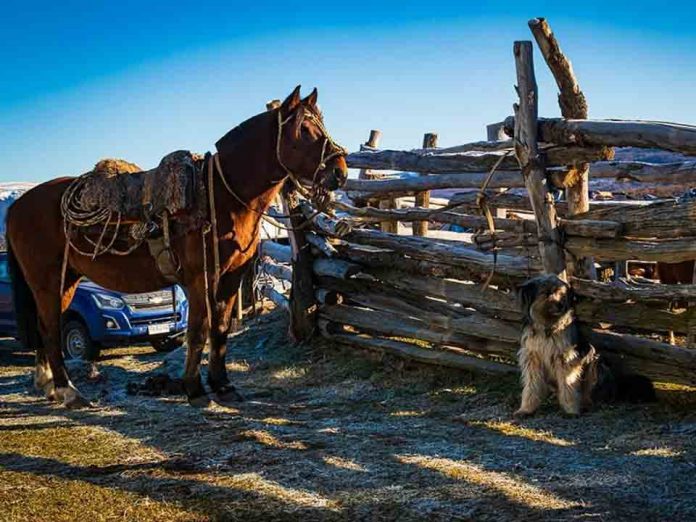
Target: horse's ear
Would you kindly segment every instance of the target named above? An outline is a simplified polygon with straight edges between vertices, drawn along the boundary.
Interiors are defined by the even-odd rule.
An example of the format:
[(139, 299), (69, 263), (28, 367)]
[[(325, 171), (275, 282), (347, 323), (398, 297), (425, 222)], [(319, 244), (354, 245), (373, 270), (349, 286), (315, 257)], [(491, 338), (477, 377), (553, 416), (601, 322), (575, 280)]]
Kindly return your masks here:
[(302, 103), (306, 106), (312, 108), (316, 108), (317, 101), (318, 97), (318, 91), (316, 87), (315, 87), (311, 93), (306, 98), (302, 100)]
[(299, 84), (288, 97), (284, 101), (281, 106), (281, 112), (284, 114), (288, 114), (294, 109), (301, 103), (300, 92), (301, 87)]

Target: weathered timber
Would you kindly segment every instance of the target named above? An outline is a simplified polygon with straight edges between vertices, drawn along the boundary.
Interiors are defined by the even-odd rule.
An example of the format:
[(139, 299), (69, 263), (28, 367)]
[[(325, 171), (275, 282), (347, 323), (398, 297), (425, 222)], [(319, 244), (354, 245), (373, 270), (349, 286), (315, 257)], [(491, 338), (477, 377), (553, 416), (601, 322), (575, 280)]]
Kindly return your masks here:
[(569, 237), (565, 243), (565, 248), (572, 254), (576, 256), (591, 256), (601, 260), (630, 260), (676, 262), (686, 261), (696, 259), (696, 242), (693, 238), (679, 239), (652, 240), (644, 239), (596, 239), (584, 237)]
[(514, 141), (515, 145), (515, 153), (520, 164), (531, 204), (534, 212), (538, 229), (539, 250), (545, 271), (565, 278), (565, 258), (557, 225), (557, 217), (553, 199), (549, 193), (547, 188), (544, 159), (539, 154), (537, 131), (538, 105), (538, 91), (534, 72), (532, 46), (530, 41), (518, 41), (513, 44), (517, 76), (517, 88), (519, 96), (519, 104), (514, 105), (516, 120)]
[(367, 246), (347, 243), (336, 246), (341, 256), (368, 267), (381, 268), (381, 267), (390, 268), (397, 266), (402, 270), (415, 274), (439, 277), (447, 277), (460, 280), (469, 280), (482, 283), (490, 279), (490, 283), (506, 288), (514, 287), (526, 279), (538, 274), (540, 270), (540, 266), (536, 261), (530, 260), (528, 272), (523, 275), (514, 275), (507, 273), (505, 267), (496, 267), (494, 271), (481, 269), (475, 266), (459, 264), (457, 265), (440, 263), (421, 259), (414, 259), (397, 252), (385, 249), (371, 248)]
[[(539, 119), (539, 137), (541, 141), (562, 145), (621, 147), (658, 148), (688, 155), (696, 155), (696, 127), (677, 123), (645, 121), (617, 120), (587, 120), (551, 118), (547, 119)], [(515, 117), (508, 117), (505, 121), (506, 131), (509, 135), (514, 134)]]
[[(497, 208), (501, 207), (518, 210), (531, 210), (531, 205), (528, 198), (525, 196), (507, 193), (496, 193), (488, 190), (486, 193), (488, 207)], [(593, 201), (590, 201), (591, 209), (608, 208), (626, 209), (638, 207), (644, 207), (656, 203), (653, 201), (642, 201), (638, 200), (618, 201)], [(463, 210), (478, 210), (477, 197), (478, 193), (473, 191), (454, 194), (450, 199), (450, 205), (457, 205), (457, 208)], [(567, 215), (568, 208), (565, 202), (556, 202), (556, 208), (559, 215)], [(592, 216), (588, 219), (600, 219), (602, 218)]]
[(618, 222), (622, 228), (622, 235), (637, 238), (675, 238), (687, 236), (696, 236), (696, 201), (692, 200), (680, 202), (673, 200), (656, 202), (647, 206), (628, 209), (624, 210), (616, 208), (593, 209), (572, 219), (583, 220), (587, 219)]
[(309, 338), (313, 333), (315, 326), (315, 314), (316, 304), (314, 300), (314, 292), (312, 278), (312, 268), (313, 256), (302, 230), (306, 223), (306, 219), (300, 212), (301, 199), (293, 184), (287, 179), (282, 191), (285, 208), (289, 217), (291, 227), (288, 231), (288, 236), (292, 251), (292, 284), (290, 294), (290, 332), (294, 340), (300, 342)]
[(654, 381), (688, 385), (692, 386), (696, 385), (696, 351), (681, 348), (635, 336), (593, 329), (586, 327), (582, 331), (600, 352), (615, 359), (629, 370), (644, 375)]
[(659, 164), (635, 161), (599, 161), (591, 164), (593, 178), (615, 178), (645, 183), (664, 183), (696, 185), (696, 161), (685, 161)]
[(305, 233), (305, 237), (308, 243), (318, 249), (321, 253), (327, 257), (332, 257), (336, 255), (337, 251), (326, 238), (315, 233), (311, 231)]
[(355, 230), (346, 238), (352, 242), (390, 249), (409, 256), (418, 259), (453, 265), (466, 265), (481, 272), (490, 271), (500, 271), (508, 275), (523, 277), (529, 274), (529, 265), (527, 260), (523, 258), (504, 255), (495, 255), (483, 253), (474, 248), (411, 236), (401, 236), (370, 230)]
[[(365, 144), (367, 147), (374, 148), (378, 147), (381, 137), (381, 131), (374, 129), (370, 131), (370, 134), (368, 140)], [(360, 179), (370, 179), (372, 176), (372, 172), (367, 169), (360, 169), (358, 177)]]
[(576, 278), (570, 278), (575, 293), (581, 296), (597, 299), (607, 302), (624, 302), (628, 301), (641, 302), (651, 301), (658, 302), (685, 301), (696, 300), (696, 284), (647, 284), (638, 285), (624, 279), (616, 282), (606, 283)]
[(320, 315), (324, 318), (342, 324), (346, 324), (368, 333), (424, 340), (432, 343), (458, 346), (475, 350), (474, 346), (469, 348), (471, 338), (475, 337), (497, 341), (491, 354), (513, 357), (516, 352), (520, 333), (520, 325), (509, 323), (476, 313), (463, 317), (453, 317), (441, 316), (434, 321), (435, 314), (428, 314), (428, 323), (391, 311), (373, 310), (345, 305), (321, 306)]
[(272, 302), (278, 307), (289, 312), (291, 311), (291, 304), (287, 297), (281, 293), (276, 290), (271, 284), (261, 285), (260, 291), (263, 296), (267, 298)]
[(267, 256), (280, 263), (291, 263), (292, 259), (292, 250), (290, 246), (281, 244), (271, 240), (265, 240), (261, 242), (260, 255), (262, 256)]
[[(467, 174), (440, 174), (423, 177), (398, 178), (378, 180), (347, 180), (343, 188), (350, 196), (357, 192), (362, 196), (367, 193), (374, 194), (399, 196), (415, 193), (426, 190), (433, 190), (459, 188), (480, 188), (487, 177), (488, 173), (471, 173)], [(492, 188), (524, 188), (524, 182), (519, 171), (496, 171), (488, 186)]]
[[(357, 168), (436, 173), (473, 173), (488, 172), (496, 163), (501, 171), (519, 171), (520, 167), (511, 153), (498, 147), (492, 147), (483, 152), (477, 151), (452, 152), (454, 148), (433, 150), (425, 148), (408, 151), (398, 150), (364, 150), (349, 154), (346, 159), (349, 167)], [(613, 159), (613, 151), (605, 147), (557, 147), (549, 148), (545, 153), (548, 165), (559, 166), (581, 161), (596, 161)]]
[[(569, 119), (588, 119), (588, 107), (586, 99), (580, 88), (571, 64), (560, 48), (559, 44), (546, 20), (542, 18), (537, 18), (529, 21), (529, 26), (545, 60), (555, 79), (559, 89), (559, 94), (558, 98), (562, 116)], [(573, 161), (573, 179), (567, 183), (566, 196), (568, 207), (568, 215), (572, 216), (589, 210), (589, 161)], [(594, 262), (591, 258), (574, 258), (570, 256), (567, 258), (569, 273), (592, 279), (597, 277)]]
[(261, 261), (260, 270), (278, 279), (286, 281), (292, 281), (292, 270), (289, 266), (278, 264), (268, 260)]
[(331, 333), (330, 325), (321, 328), (322, 335), (329, 340), (350, 346), (385, 353), (416, 362), (464, 370), (497, 374), (514, 374), (518, 371), (516, 366), (486, 360), (461, 353), (457, 353), (450, 350), (424, 348), (416, 345), (390, 339), (378, 338), (349, 333)]
[(345, 220), (333, 218), (322, 212), (316, 212), (312, 207), (310, 203), (306, 201), (302, 201), (300, 205), (300, 210), (307, 220), (310, 220), (319, 230), (328, 235), (335, 237), (342, 237), (350, 233), (352, 228), (349, 222)]
[(652, 332), (670, 332), (687, 333), (689, 324), (695, 315), (693, 310), (670, 311), (666, 309), (660, 309), (639, 303), (622, 304), (583, 299), (576, 306), (576, 313), (579, 319), (588, 324), (607, 323), (616, 326), (630, 327), (635, 329)]
[[(430, 203), (430, 191), (424, 191), (415, 194), (415, 206), (419, 207), (428, 208)], [(429, 222), (426, 220), (424, 221), (417, 221), (413, 223), (413, 235), (420, 236), (427, 236)], [(423, 149), (433, 149), (437, 147), (438, 134), (433, 133), (425, 133), (423, 140)], [(425, 173), (421, 175), (428, 175)]]
[(319, 258), (314, 260), (313, 267), (313, 271), (315, 275), (333, 277), (341, 279), (347, 279), (361, 272), (362, 268), (360, 265), (346, 261), (342, 259), (332, 258), (333, 259)]

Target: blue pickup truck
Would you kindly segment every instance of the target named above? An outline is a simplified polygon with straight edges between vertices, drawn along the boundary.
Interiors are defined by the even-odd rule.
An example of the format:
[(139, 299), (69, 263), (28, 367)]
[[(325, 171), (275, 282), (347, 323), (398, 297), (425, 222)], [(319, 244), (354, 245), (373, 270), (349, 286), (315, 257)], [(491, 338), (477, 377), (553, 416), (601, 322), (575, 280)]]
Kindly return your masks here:
[[(62, 325), (62, 343), (66, 357), (93, 360), (98, 358), (101, 346), (106, 345), (148, 342), (158, 351), (167, 351), (181, 344), (187, 327), (188, 303), (184, 292), (178, 285), (154, 292), (125, 294), (106, 289), (90, 281), (83, 281), (79, 285), (69, 309), (64, 313)], [(16, 338), (17, 332), (6, 252), (0, 252), (0, 334)]]

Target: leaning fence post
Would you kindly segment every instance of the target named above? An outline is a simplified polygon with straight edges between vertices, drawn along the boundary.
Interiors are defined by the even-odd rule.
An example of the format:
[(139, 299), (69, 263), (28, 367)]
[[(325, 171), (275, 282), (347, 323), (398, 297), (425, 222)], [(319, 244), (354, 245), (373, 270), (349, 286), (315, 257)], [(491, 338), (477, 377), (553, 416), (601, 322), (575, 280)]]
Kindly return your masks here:
[[(293, 184), (288, 179), (282, 190), (282, 197), (289, 217), (287, 221), (292, 228), (288, 231), (288, 236), (292, 250), (292, 278), (290, 296), (290, 328), (291, 334), (295, 341), (300, 342), (309, 338), (314, 330), (316, 318), (316, 303), (314, 293), (312, 270), (313, 260), (310, 247), (305, 238), (304, 232), (300, 227), (306, 221), (300, 209), (300, 198)], [(273, 110), (280, 105), (280, 100), (274, 100), (266, 104), (267, 110)]]
[[(430, 200), (430, 191), (416, 192), (415, 199), (415, 206), (418, 207), (429, 208)], [(438, 136), (436, 133), (425, 133), (423, 139), (422, 148), (424, 149), (437, 148)], [(413, 235), (420, 236), (427, 236), (429, 222), (427, 221), (417, 221), (413, 223)], [(428, 175), (424, 173), (420, 175)]]
[(556, 274), (566, 279), (564, 254), (557, 225), (557, 215), (553, 199), (548, 190), (543, 157), (539, 154), (538, 141), (538, 91), (534, 72), (532, 46), (531, 41), (516, 41), (513, 47), (517, 74), (517, 90), (519, 97), (519, 104), (514, 104), (515, 119), (514, 140), (515, 152), (520, 165), (536, 220), (540, 254), (545, 272)]
[[(586, 99), (579, 86), (571, 63), (563, 53), (547, 21), (543, 18), (536, 18), (529, 21), (528, 24), (542, 54), (559, 88), (559, 94), (558, 98), (562, 116), (567, 119), (588, 119), (588, 107)], [(589, 211), (589, 164), (584, 162), (572, 166), (573, 178), (565, 191), (569, 216), (575, 215)], [(589, 279), (597, 279), (593, 258), (580, 258), (574, 259), (569, 255), (568, 268), (572, 275)]]

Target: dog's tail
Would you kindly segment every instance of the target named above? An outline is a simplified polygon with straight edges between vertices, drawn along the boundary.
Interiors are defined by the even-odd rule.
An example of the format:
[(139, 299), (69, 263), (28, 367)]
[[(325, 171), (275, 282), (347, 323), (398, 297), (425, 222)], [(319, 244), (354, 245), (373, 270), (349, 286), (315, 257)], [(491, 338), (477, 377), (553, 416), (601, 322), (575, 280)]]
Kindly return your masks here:
[(633, 373), (629, 373), (620, 368), (615, 364), (611, 364), (606, 358), (602, 358), (598, 361), (597, 374), (597, 382), (592, 393), (593, 402), (619, 402), (640, 403), (653, 402), (657, 399), (655, 390), (651, 381), (645, 376)]

